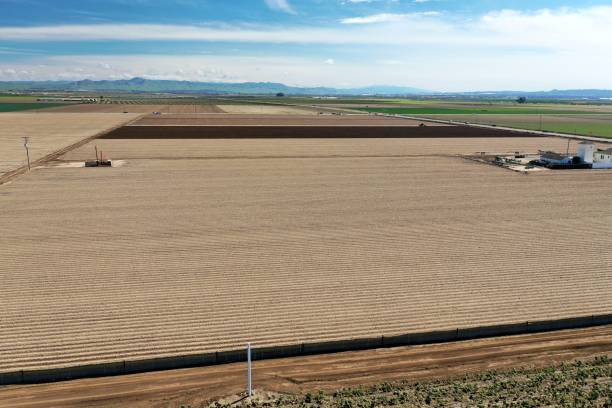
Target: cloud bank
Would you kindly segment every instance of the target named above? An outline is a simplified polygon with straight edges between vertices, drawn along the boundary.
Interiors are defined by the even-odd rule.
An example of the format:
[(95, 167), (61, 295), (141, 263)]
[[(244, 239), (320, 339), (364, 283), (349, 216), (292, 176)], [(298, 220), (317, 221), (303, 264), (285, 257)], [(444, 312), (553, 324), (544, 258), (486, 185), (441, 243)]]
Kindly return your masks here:
[[(184, 41), (307, 44), (381, 44), (394, 45), (433, 44), (453, 46), (458, 45), (540, 48), (547, 48), (561, 50), (585, 47), (602, 51), (610, 51), (612, 34), (612, 5), (575, 10), (566, 8), (555, 10), (546, 9), (533, 12), (506, 10), (488, 13), (476, 19), (463, 21), (450, 20), (434, 12), (406, 14), (381, 14), (343, 19), (338, 26), (319, 27), (299, 26), (288, 27), (220, 26), (209, 25), (195, 26), (147, 24), (106, 24), (17, 27), (0, 27), (0, 41), (39, 41), (43, 42), (62, 41)], [(280, 5), (285, 2), (274, 1)]]
[[(563, 8), (532, 11), (500, 10), (471, 19), (462, 20), (432, 13), (382, 14), (347, 18), (328, 26), (279, 26), (213, 25), (189, 26), (149, 24), (113, 24), (22, 27), (0, 27), (0, 40), (28, 48), (31, 44), (78, 40), (83, 43), (102, 40), (118, 44), (135, 41), (164, 42), (271, 44), (274, 53), (258, 59), (237, 55), (220, 55), (194, 58), (190, 55), (166, 55), (125, 57), (109, 55), (33, 57), (27, 62), (0, 63), (0, 79), (38, 79), (61, 78), (80, 79), (85, 73), (93, 78), (120, 78), (134, 76), (199, 80), (250, 80), (281, 81), (296, 85), (358, 86), (380, 83), (387, 83), (440, 90), (485, 90), (505, 88), (536, 90), (555, 88), (612, 88), (612, 77), (608, 72), (612, 62), (612, 5), (579, 9)], [(325, 45), (325, 56), (312, 54), (308, 57), (296, 58), (305, 47), (317, 48)], [(190, 65), (182, 73), (175, 70), (176, 65)], [(109, 64), (113, 69), (103, 69), (96, 64)], [(74, 66), (82, 68), (82, 73), (73, 71)]]

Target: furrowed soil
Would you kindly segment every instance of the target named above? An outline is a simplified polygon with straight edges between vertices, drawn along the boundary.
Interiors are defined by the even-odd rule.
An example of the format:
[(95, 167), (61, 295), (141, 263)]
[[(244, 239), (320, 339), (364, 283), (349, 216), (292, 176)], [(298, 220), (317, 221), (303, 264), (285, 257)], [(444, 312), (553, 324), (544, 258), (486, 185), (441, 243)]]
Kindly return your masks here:
[[(612, 258), (609, 227), (612, 223), (610, 171), (564, 171), (525, 175), (434, 152), (431, 143), (443, 151), (512, 149), (519, 151), (536, 147), (531, 140), (483, 138), (477, 141), (421, 139), (405, 146), (406, 139), (360, 141), (356, 144), (305, 144), (301, 141), (258, 140), (239, 146), (233, 141), (192, 140), (186, 153), (183, 139), (171, 140), (163, 147), (142, 141), (139, 153), (135, 144), (108, 145), (115, 159), (129, 159), (121, 168), (41, 168), (0, 188), (0, 278), (2, 284), (3, 318), (0, 322), (0, 372), (80, 365), (241, 349), (248, 340), (258, 347), (286, 345), (604, 314), (612, 312)], [(324, 148), (354, 152), (379, 151), (380, 157), (329, 157)], [(545, 147), (563, 140), (534, 139)], [(305, 150), (310, 151), (310, 158), (288, 158)], [(259, 157), (267, 149), (275, 155), (287, 157)]]
[(168, 114), (192, 114), (215, 113), (220, 113), (224, 112), (215, 105), (205, 104), (150, 104), (130, 103), (118, 104), (82, 104), (66, 106), (59, 108), (53, 108), (52, 112), (79, 113), (149, 113), (158, 112)]
[(329, 126), (374, 127), (416, 127), (423, 123), (429, 126), (442, 126), (447, 127), (449, 125), (401, 118), (382, 117), (363, 115), (319, 115), (315, 116), (309, 115), (270, 115), (266, 116), (251, 114), (232, 115), (228, 114), (194, 115), (164, 115), (149, 116), (142, 118), (132, 125), (137, 126), (257, 126), (277, 126), (282, 127), (299, 126), (325, 127)]
[(0, 114), (0, 169), (0, 176), (5, 173), (27, 164), (26, 153), (23, 144), (23, 136), (29, 136), (29, 149), (31, 161), (39, 159), (62, 148), (134, 119), (138, 115), (112, 114), (80, 114), (42, 113), (4, 113)]
[[(612, 326), (605, 327), (432, 345), (395, 348), (273, 360), (255, 361), (253, 377), (257, 398), (263, 398), (267, 395), (315, 393), (320, 390), (331, 391), (342, 388), (397, 381), (415, 382), (436, 379), (451, 379), (486, 371), (544, 367), (577, 359), (587, 359), (599, 356), (612, 355)], [(82, 380), (42, 385), (0, 387), (0, 406), (13, 408), (64, 407), (159, 407), (200, 406), (212, 400), (222, 399), (228, 402), (237, 401), (245, 389), (245, 364), (231, 364), (221, 366), (176, 370), (124, 376)]]
[(316, 109), (305, 107), (297, 107), (277, 105), (252, 105), (240, 104), (238, 105), (219, 105), (219, 108), (224, 112), (234, 114), (245, 114), (268, 115), (314, 115), (318, 114), (318, 110)]
[[(450, 156), (458, 154), (470, 155), (486, 150), (487, 155), (509, 154), (519, 151), (523, 153), (537, 153), (539, 149), (546, 150), (563, 151), (568, 147), (565, 139), (552, 137), (538, 138), (522, 137), (518, 138), (487, 138), (485, 142), (480, 138), (431, 139), (276, 139), (273, 143), (264, 139), (213, 139), (204, 141), (199, 139), (99, 139), (63, 155), (62, 160), (88, 160), (95, 156), (95, 146), (104, 151), (110, 158), (123, 159), (170, 159), (193, 158), (211, 159), (216, 158), (256, 158), (361, 157), (428, 156), (445, 155)], [(579, 143), (573, 140), (570, 144), (570, 151), (576, 151)], [(601, 144), (601, 147), (608, 147), (612, 145)]]

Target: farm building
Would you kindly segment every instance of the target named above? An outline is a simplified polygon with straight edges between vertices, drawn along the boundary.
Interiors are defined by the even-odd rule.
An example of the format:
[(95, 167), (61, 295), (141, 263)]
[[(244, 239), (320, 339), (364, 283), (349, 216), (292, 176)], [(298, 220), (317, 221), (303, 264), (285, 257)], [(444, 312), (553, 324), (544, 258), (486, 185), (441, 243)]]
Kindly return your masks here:
[(565, 155), (550, 151), (541, 152), (540, 158), (540, 162), (547, 167), (552, 168), (593, 168), (595, 144), (589, 142), (583, 142), (579, 144), (577, 156), (569, 155)]
[(551, 165), (571, 165), (573, 157), (564, 155), (557, 153), (548, 151), (550, 152), (545, 152), (541, 153), (540, 160), (544, 163)]
[(579, 144), (578, 150), (577, 157), (579, 157), (582, 163), (593, 163), (593, 158), (595, 147), (593, 143), (589, 142), (583, 142)]
[(594, 157), (593, 168), (612, 168), (612, 148), (604, 150), (598, 150), (594, 153)]

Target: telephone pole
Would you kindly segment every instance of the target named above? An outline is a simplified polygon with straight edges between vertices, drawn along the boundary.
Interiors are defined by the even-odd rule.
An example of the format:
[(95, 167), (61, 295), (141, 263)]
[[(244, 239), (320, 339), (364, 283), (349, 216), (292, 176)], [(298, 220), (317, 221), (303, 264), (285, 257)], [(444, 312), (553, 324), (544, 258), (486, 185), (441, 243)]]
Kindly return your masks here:
[(541, 113), (540, 115), (540, 131), (544, 130), (543, 129), (543, 118)]
[(28, 136), (24, 136), (23, 138), (24, 142), (24, 147), (26, 151), (27, 161), (28, 166), (28, 170), (31, 170), (30, 160), (28, 142), (29, 142), (29, 138)]

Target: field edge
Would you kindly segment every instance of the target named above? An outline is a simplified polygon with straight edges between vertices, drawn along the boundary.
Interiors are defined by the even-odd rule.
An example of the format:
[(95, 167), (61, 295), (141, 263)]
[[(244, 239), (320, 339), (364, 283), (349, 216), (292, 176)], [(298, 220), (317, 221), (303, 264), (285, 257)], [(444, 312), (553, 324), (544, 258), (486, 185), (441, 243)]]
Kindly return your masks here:
[[(453, 330), (412, 333), (388, 337), (384, 336), (365, 338), (358, 338), (326, 342), (303, 343), (273, 347), (257, 348), (252, 349), (254, 360), (262, 360), (374, 349), (442, 343), (535, 333), (603, 326), (612, 324), (612, 314), (607, 314), (568, 318), (466, 328), (458, 328)], [(23, 370), (0, 373), (0, 385), (21, 385), (130, 374), (177, 369), (210, 366), (246, 361), (246, 351), (242, 349), (226, 351), (129, 361), (125, 360), (115, 362), (35, 370)]]

